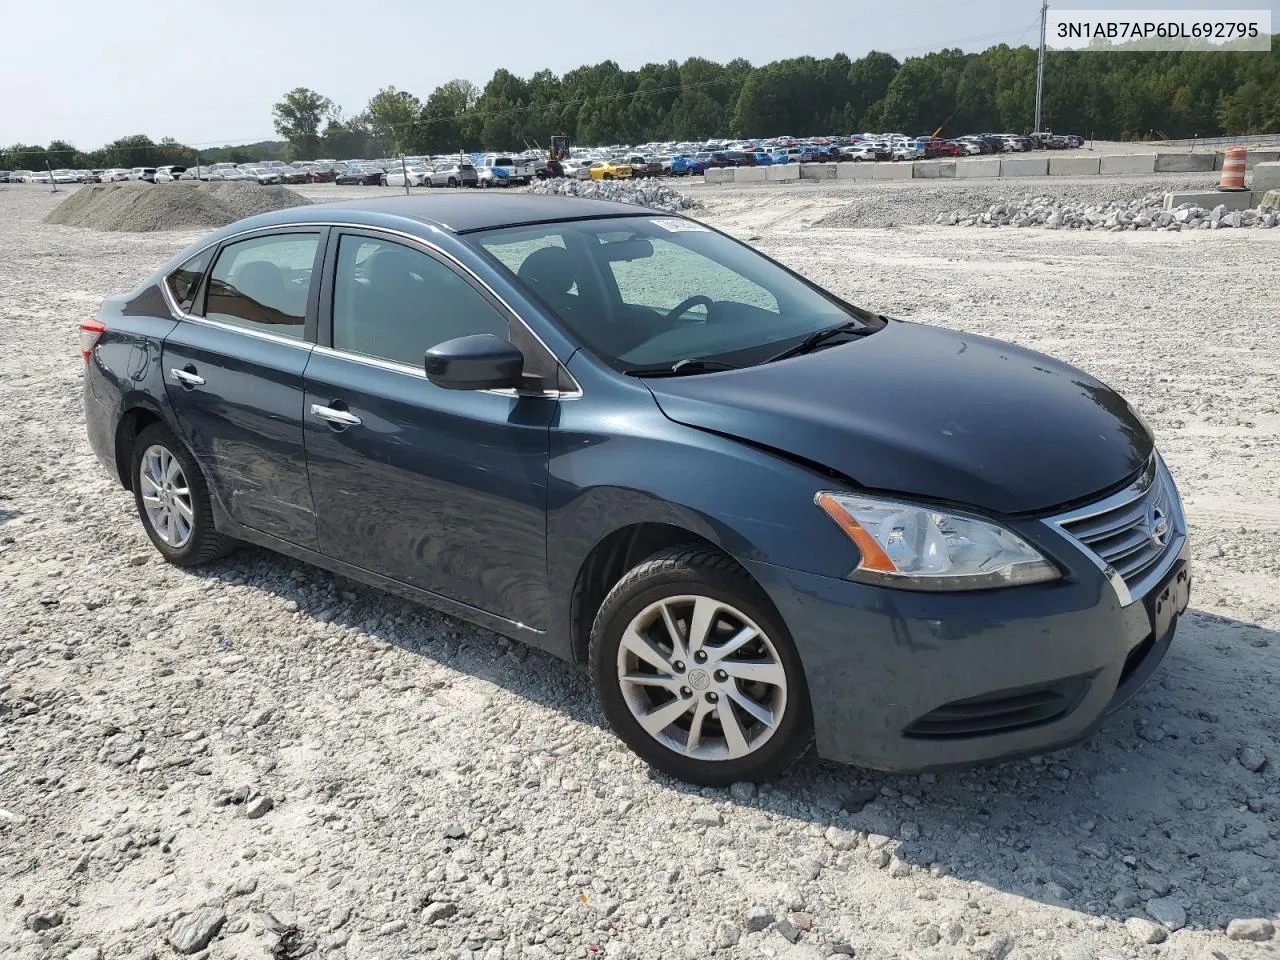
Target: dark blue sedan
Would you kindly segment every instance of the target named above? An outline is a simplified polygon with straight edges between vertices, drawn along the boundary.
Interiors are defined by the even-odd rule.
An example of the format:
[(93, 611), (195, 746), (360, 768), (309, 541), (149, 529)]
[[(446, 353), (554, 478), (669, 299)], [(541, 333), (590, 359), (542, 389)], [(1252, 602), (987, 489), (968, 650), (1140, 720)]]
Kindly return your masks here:
[(743, 244), (691, 219), (621, 204), (552, 196), (446, 196), (381, 198), (297, 208), (240, 221), (195, 244), (81, 327), (88, 433), (102, 462), (132, 494), (155, 549), (176, 565), (204, 564), (248, 541), (414, 599), (589, 667), (604, 711), (621, 738), (655, 767), (703, 785), (771, 777), (815, 742), (824, 757), (894, 771), (978, 762), (1051, 749), (1087, 735), (1150, 676), (1166, 653), (1190, 590), (1189, 551), (1180, 497), (1144, 423), (1120, 396), (1082, 371), (1003, 342), (889, 319), (848, 304)]

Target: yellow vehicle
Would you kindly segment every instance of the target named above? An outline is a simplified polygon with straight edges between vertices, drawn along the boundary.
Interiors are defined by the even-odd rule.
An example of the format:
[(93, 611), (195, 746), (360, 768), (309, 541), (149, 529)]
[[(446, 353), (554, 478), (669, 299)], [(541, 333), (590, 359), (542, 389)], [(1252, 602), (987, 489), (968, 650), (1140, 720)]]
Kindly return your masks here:
[(591, 179), (596, 180), (629, 179), (633, 177), (633, 171), (630, 165), (607, 160), (600, 160), (591, 162), (589, 169)]

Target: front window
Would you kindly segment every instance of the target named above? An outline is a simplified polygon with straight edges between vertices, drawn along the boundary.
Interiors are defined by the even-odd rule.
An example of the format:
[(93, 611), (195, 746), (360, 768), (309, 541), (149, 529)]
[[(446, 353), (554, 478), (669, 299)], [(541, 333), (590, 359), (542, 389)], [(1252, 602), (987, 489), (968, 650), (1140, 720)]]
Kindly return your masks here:
[(666, 369), (683, 360), (710, 360), (738, 367), (763, 362), (814, 332), (846, 323), (874, 323), (872, 316), (842, 304), (747, 247), (696, 222), (675, 217), (643, 216), (496, 229), (478, 233), (471, 239), (543, 301), (586, 347), (619, 371)]

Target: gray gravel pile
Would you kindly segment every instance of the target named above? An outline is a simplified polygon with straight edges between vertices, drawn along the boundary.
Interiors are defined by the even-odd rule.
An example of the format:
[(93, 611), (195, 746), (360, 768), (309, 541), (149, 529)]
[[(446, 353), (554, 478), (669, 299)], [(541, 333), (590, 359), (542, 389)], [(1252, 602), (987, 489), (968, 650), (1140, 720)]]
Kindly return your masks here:
[(1271, 228), (1280, 224), (1280, 213), (1266, 203), (1252, 209), (1230, 211), (1222, 204), (1206, 207), (1191, 203), (1184, 203), (1171, 210), (1164, 209), (1164, 191), (1155, 191), (1135, 200), (1111, 202), (1084, 206), (1060, 201), (1048, 195), (1027, 195), (994, 203), (984, 209), (959, 209), (938, 214), (934, 222), (941, 225), (991, 227), (1043, 227), (1048, 229), (1119, 230), (1167, 230), (1237, 228)]
[(695, 208), (701, 205), (697, 201), (674, 190), (658, 180), (648, 179), (601, 181), (556, 178), (536, 182), (523, 190), (530, 193), (549, 195), (572, 196), (629, 203), (672, 212)]
[[(947, 213), (959, 210), (985, 211), (995, 204), (1007, 204), (1017, 188), (1007, 180), (979, 181), (958, 179), (938, 181), (875, 182), (869, 189), (843, 192), (850, 200), (829, 212), (813, 225), (820, 227), (864, 227), (875, 228), (935, 224), (940, 211)], [(1054, 184), (1052, 191), (1043, 191), (1059, 204), (1079, 208), (1140, 200), (1155, 188), (1152, 178), (1099, 178), (1095, 177)], [(1193, 180), (1176, 178), (1158, 183), (1161, 191), (1211, 189), (1214, 182), (1201, 177)]]
[(288, 188), (237, 182), (180, 182), (153, 186), (142, 181), (90, 185), (79, 189), (66, 199), (44, 219), (46, 223), (118, 232), (151, 232), (222, 226), (252, 215), (308, 204), (308, 200)]
[[(803, 228), (772, 192), (733, 231), (847, 299), (887, 313), (1018, 341), (1084, 367), (1119, 388), (1152, 426), (1185, 496), (1197, 564), (1193, 601), (1161, 672), (1084, 744), (1051, 755), (977, 769), (898, 777), (805, 760), (772, 783), (703, 791), (652, 774), (607, 731), (583, 671), (465, 623), (252, 548), (196, 571), (162, 563), (139, 526), (132, 496), (110, 481), (86, 443), (77, 326), (106, 295), (131, 287), (184, 245), (188, 235), (76, 232), (39, 222), (58, 197), (16, 190), (0, 193), (0, 393), (7, 417), (0, 453), (0, 957), (4, 960), (407, 960), (946, 960), (1275, 960), (1280, 881), (1280, 457), (1280, 346), (1268, 297), (1239, 295), (1241, 275), (1270, 290), (1280, 273), (1278, 235), (1241, 230), (1230, 269), (1207, 269), (1199, 243), (1140, 243), (1107, 233), (954, 230), (943, 227), (845, 236)], [(317, 185), (303, 191), (326, 199), (341, 190)]]

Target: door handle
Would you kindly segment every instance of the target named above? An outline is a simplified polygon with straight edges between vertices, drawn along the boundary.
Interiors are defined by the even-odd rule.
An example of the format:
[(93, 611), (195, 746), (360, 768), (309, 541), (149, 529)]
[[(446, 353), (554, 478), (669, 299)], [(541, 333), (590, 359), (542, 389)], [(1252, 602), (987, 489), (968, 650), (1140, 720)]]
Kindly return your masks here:
[(206, 383), (204, 378), (191, 371), (176, 368), (172, 368), (170, 373), (175, 382), (188, 387), (201, 386)]
[(341, 410), (319, 404), (312, 404), (310, 410), (312, 415), (328, 422), (333, 425), (342, 427), (357, 426), (362, 424), (362, 420), (358, 417), (345, 410)]

